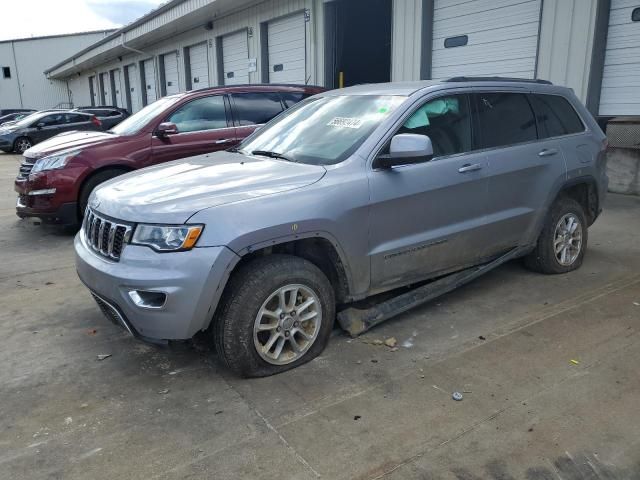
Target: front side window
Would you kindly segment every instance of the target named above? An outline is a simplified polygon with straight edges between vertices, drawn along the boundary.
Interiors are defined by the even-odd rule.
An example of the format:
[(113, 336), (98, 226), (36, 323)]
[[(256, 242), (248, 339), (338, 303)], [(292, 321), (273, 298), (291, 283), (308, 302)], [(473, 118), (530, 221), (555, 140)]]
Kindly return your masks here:
[(585, 128), (577, 113), (565, 98), (557, 95), (534, 94), (529, 97), (533, 106), (538, 124), (540, 138), (546, 138), (582, 132)]
[(261, 93), (248, 93), (232, 94), (236, 119), (239, 125), (244, 126), (266, 123), (283, 111), (279, 93)]
[(44, 126), (53, 126), (60, 125), (66, 123), (66, 116), (63, 112), (58, 114), (48, 115), (36, 121), (36, 125), (40, 124), (44, 124)]
[(405, 96), (382, 95), (343, 95), (322, 97), (306, 100), (287, 110), (277, 119), (244, 141), (240, 146), (240, 152), (247, 154), (257, 151), (265, 151), (286, 156), (290, 161), (318, 165), (327, 165), (336, 164), (345, 160), (363, 143), (384, 120), (406, 100)]
[(137, 133), (150, 123), (149, 122), (166, 109), (178, 101), (181, 97), (177, 96), (168, 96), (160, 99), (148, 105), (109, 130), (109, 132), (119, 135), (132, 135)]
[(472, 151), (471, 117), (467, 95), (452, 95), (430, 100), (416, 110), (403, 125), (397, 133), (411, 133), (429, 136), (433, 145), (434, 157), (455, 154)]
[(227, 121), (224, 100), (223, 96), (212, 96), (196, 99), (182, 106), (168, 117), (167, 121), (173, 123), (177, 126), (179, 133), (191, 132), (225, 128), (227, 127)]
[(475, 95), (478, 113), (479, 141), (481, 148), (491, 148), (511, 145), (524, 142), (537, 140), (536, 122), (527, 98), (524, 94), (516, 93), (504, 93), (480, 93)]

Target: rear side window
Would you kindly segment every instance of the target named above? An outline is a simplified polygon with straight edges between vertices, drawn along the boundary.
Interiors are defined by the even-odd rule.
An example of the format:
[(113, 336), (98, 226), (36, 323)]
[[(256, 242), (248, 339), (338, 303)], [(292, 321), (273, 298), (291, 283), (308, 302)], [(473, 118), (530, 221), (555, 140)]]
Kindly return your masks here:
[(537, 140), (536, 122), (527, 98), (524, 94), (514, 93), (475, 93), (478, 116), (479, 143), (481, 148), (491, 148), (510, 145)]
[(582, 132), (585, 128), (580, 118), (571, 105), (565, 98), (557, 95), (550, 95), (534, 94), (529, 96), (537, 118), (540, 139), (545, 138), (558, 136)]
[(218, 129), (227, 127), (227, 121), (223, 96), (212, 96), (197, 99), (192, 101), (181, 107), (170, 116), (167, 121), (173, 123), (177, 126), (179, 133)]
[(91, 119), (88, 116), (75, 114), (67, 114), (66, 117), (66, 123), (76, 123), (87, 122)]
[(242, 126), (266, 123), (283, 111), (280, 94), (276, 93), (250, 93), (232, 94), (236, 119), (239, 125)]

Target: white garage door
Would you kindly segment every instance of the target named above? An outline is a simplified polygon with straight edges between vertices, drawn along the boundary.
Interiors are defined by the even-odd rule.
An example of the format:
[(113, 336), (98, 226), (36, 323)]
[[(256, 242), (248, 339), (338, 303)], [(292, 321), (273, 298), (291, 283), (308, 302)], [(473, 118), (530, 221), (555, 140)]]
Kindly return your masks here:
[(115, 90), (116, 106), (120, 107), (124, 106), (123, 94), (124, 90), (121, 83), (121, 74), (119, 69), (112, 71), (113, 75), (114, 85)]
[(222, 37), (222, 43), (223, 65), (223, 77), (224, 85), (245, 84), (249, 83), (248, 54), (247, 31), (242, 29), (242, 31)]
[(541, 0), (473, 0), (464, 2), (447, 0), (435, 0), (433, 41), (432, 78), (437, 79), (459, 76), (501, 76), (533, 78), (535, 74), (538, 35), (541, 9)]
[(100, 74), (100, 79), (101, 79), (100, 83), (102, 88), (102, 100), (101, 105), (109, 105), (112, 103), (111, 88), (111, 84), (109, 75), (108, 71)]
[(177, 94), (180, 91), (179, 84), (178, 63), (176, 51), (162, 56), (163, 61), (164, 77), (165, 84), (163, 92), (167, 95)]
[(202, 43), (188, 48), (190, 77), (190, 88), (193, 90), (209, 87), (209, 73), (208, 48), (206, 43)]
[(89, 79), (90, 84), (91, 106), (95, 106), (100, 104), (99, 97), (98, 93), (99, 91), (96, 84), (96, 77), (94, 76), (90, 76)]
[(155, 77), (154, 60), (150, 59), (143, 62), (146, 96), (146, 105), (153, 103), (157, 98)]
[(608, 31), (599, 110), (599, 114), (604, 116), (623, 115), (640, 115), (640, 21), (632, 21), (633, 10), (640, 7), (640, 0), (611, 0), (611, 7)]
[(141, 109), (141, 102), (139, 90), (138, 86), (139, 84), (139, 78), (137, 72), (136, 64), (132, 64), (126, 67), (126, 72), (128, 84), (130, 104), (129, 103), (128, 107), (131, 113), (136, 112)]
[(304, 12), (268, 22), (268, 45), (269, 83), (285, 83), (306, 84), (306, 33)]

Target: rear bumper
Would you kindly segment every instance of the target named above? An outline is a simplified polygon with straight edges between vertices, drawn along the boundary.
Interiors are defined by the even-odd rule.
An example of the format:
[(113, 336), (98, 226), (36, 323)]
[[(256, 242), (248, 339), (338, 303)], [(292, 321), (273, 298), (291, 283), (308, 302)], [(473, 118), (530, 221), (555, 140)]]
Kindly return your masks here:
[[(121, 325), (133, 335), (147, 342), (164, 343), (168, 340), (186, 340), (208, 327), (229, 274), (238, 257), (226, 247), (195, 248), (188, 252), (157, 253), (146, 246), (126, 245), (118, 262), (108, 260), (95, 252), (87, 245), (82, 229), (76, 236), (74, 243), (76, 255), (76, 268), (81, 281), (108, 307), (106, 312), (103, 304), (97, 303), (110, 320)], [(160, 292), (166, 294), (166, 300), (160, 308), (139, 307), (129, 295), (133, 291)]]

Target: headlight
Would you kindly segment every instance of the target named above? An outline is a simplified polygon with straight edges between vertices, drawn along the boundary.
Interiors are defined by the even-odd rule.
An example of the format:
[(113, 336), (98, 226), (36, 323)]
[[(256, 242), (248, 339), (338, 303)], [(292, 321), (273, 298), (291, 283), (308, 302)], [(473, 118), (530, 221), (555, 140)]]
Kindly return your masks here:
[(147, 225), (141, 224), (136, 227), (131, 242), (133, 244), (149, 246), (155, 250), (160, 252), (170, 251), (189, 250), (194, 247), (203, 229), (203, 225), (166, 226), (160, 225)]
[(75, 150), (62, 153), (55, 155), (44, 157), (37, 160), (31, 172), (32, 173), (63, 168), (68, 162), (80, 152), (79, 150)]

